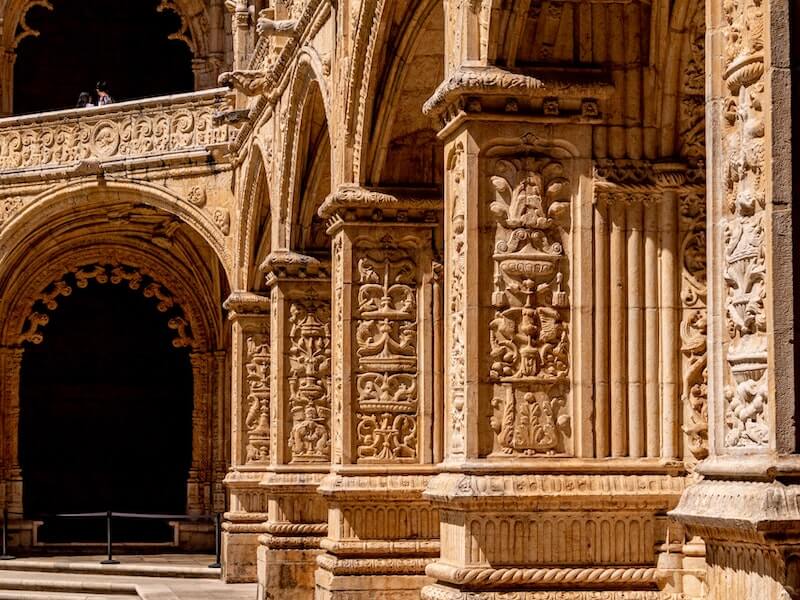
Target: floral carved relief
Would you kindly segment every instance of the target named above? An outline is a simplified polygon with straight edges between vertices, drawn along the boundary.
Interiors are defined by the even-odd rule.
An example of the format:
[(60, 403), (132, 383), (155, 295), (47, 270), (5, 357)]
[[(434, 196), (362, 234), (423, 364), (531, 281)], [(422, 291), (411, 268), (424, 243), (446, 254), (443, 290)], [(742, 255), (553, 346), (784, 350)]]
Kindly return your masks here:
[(146, 105), (116, 112), (68, 117), (61, 116), (51, 121), (39, 121), (0, 129), (0, 168), (7, 170), (63, 165), (96, 159), (103, 160), (118, 157), (129, 157), (206, 147), (217, 144), (228, 143), (232, 129), (226, 124), (215, 124), (213, 118), (217, 107), (215, 97), (176, 103), (166, 108), (163, 104)]
[(260, 463), (267, 462), (269, 458), (270, 439), (269, 426), (270, 394), (269, 378), (270, 360), (270, 349), (268, 336), (263, 334), (253, 334), (246, 337), (246, 353), (245, 372), (247, 396), (247, 412), (245, 416), (246, 446), (246, 463)]
[(763, 36), (764, 16), (760, 0), (728, 0), (723, 3), (726, 41), (723, 70), (729, 95), (724, 101), (723, 144), (727, 161), (725, 176), (726, 192), (723, 226), (723, 248), (727, 325), (730, 342), (727, 347), (726, 402), (724, 443), (730, 447), (768, 446), (770, 429), (767, 407), (769, 400), (767, 368), (768, 364), (766, 300), (765, 211), (766, 202), (764, 173), (765, 143)]
[(355, 338), (357, 364), (356, 387), (357, 417), (357, 454), (359, 462), (383, 462), (414, 461), (417, 456), (417, 429), (418, 401), (416, 381), (417, 363), (417, 299), (416, 264), (411, 253), (403, 249), (389, 249), (397, 243), (393, 240), (385, 239), (385, 248), (361, 250), (357, 256), (358, 279)]
[(569, 231), (570, 188), (563, 164), (549, 158), (526, 157), (518, 159), (499, 159), (492, 165), (490, 182), (494, 197), (488, 208), (494, 219), (493, 261), (494, 267), (492, 302), (494, 317), (490, 323), (490, 357), (489, 378), (495, 385), (491, 426), (495, 433), (495, 453), (529, 455), (563, 453), (565, 439), (570, 433), (570, 417), (568, 413), (569, 365), (568, 296), (565, 286), (567, 263), (562, 239)]
[(290, 395), (289, 406), (292, 422), (288, 443), (291, 455), (290, 463), (328, 462), (330, 458), (331, 440), (330, 430), (331, 318), (328, 303), (294, 301), (290, 306), (289, 358), (290, 362), (289, 383)]
[(449, 245), (450, 279), (448, 294), (448, 311), (450, 343), (449, 348), (449, 367), (450, 453), (455, 456), (465, 454), (464, 420), (466, 367), (465, 358), (465, 333), (464, 329), (465, 309), (464, 304), (466, 251), (465, 208), (464, 169), (464, 147), (459, 143), (453, 151), (448, 170), (451, 210)]

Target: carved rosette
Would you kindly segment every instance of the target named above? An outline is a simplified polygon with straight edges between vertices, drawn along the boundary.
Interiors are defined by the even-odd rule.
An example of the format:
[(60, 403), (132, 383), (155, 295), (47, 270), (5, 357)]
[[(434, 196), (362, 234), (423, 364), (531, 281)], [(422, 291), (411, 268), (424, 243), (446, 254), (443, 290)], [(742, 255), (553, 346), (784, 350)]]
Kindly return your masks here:
[(680, 254), (682, 262), (681, 291), (682, 318), (680, 328), (682, 360), (682, 399), (686, 412), (686, 421), (682, 428), (687, 437), (687, 446), (695, 460), (702, 460), (708, 456), (708, 409), (707, 392), (708, 374), (707, 365), (706, 250), (705, 199), (703, 195), (694, 193), (680, 197), (680, 223), (681, 239)]
[(417, 269), (413, 254), (400, 246), (399, 242), (387, 235), (381, 248), (364, 248), (355, 253), (358, 281), (357, 293), (355, 338), (356, 370), (356, 430), (357, 458), (359, 463), (382, 462), (391, 463), (416, 461), (418, 452), (417, 331)]
[(728, 447), (766, 447), (769, 443), (770, 427), (768, 416), (769, 393), (767, 380), (768, 354), (766, 303), (765, 208), (766, 204), (764, 168), (765, 143), (763, 29), (764, 17), (761, 0), (723, 1), (726, 38), (723, 71), (728, 93), (723, 105), (722, 141), (726, 159), (724, 219), (722, 225), (726, 316), (729, 341), (726, 354), (725, 419), (724, 445)]
[(270, 358), (270, 349), (268, 336), (264, 334), (253, 334), (246, 337), (246, 353), (245, 372), (247, 396), (247, 412), (244, 418), (246, 435), (246, 463), (266, 463), (269, 459), (270, 430), (269, 425), (270, 393), (269, 380)]
[(292, 424), (289, 436), (290, 463), (326, 463), (330, 461), (331, 439), (330, 427), (331, 347), (331, 318), (329, 304), (324, 302), (304, 301), (294, 301), (290, 305), (289, 359), (290, 363), (289, 378), (289, 409)]
[(570, 434), (570, 418), (567, 404), (569, 389), (569, 348), (567, 274), (567, 263), (562, 238), (569, 232), (570, 186), (562, 163), (547, 157), (531, 157), (494, 160), (490, 168), (490, 181), (494, 196), (488, 208), (494, 220), (493, 262), (494, 268), (492, 302), (494, 317), (490, 323), (490, 342), (489, 379), (494, 385), (493, 414), (490, 424), (495, 433), (494, 453), (520, 455), (565, 454), (565, 440)]

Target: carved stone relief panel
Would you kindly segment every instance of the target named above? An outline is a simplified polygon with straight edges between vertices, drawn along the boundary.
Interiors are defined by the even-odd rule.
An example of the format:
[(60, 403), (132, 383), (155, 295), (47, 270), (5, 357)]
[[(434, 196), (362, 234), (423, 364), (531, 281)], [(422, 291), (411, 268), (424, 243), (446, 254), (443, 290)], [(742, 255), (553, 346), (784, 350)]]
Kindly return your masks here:
[(291, 423), (288, 444), (290, 455), (290, 463), (326, 463), (330, 461), (331, 439), (330, 425), (331, 319), (329, 303), (310, 300), (293, 300), (289, 307), (289, 408)]
[(494, 313), (490, 323), (489, 348), (490, 357), (488, 379), (494, 386), (491, 427), (495, 434), (493, 454), (536, 456), (568, 453), (571, 422), (569, 406), (569, 303), (567, 290), (568, 260), (563, 248), (570, 224), (570, 186), (563, 163), (545, 156), (527, 156), (518, 158), (502, 158), (492, 161), (489, 167), (489, 177), (493, 196), (488, 206), (493, 224), (492, 258), (494, 267), (491, 303)]
[(269, 383), (270, 353), (269, 338), (267, 334), (256, 333), (246, 336), (246, 350), (245, 367), (247, 412), (244, 418), (245, 422), (246, 442), (246, 463), (266, 463), (269, 459), (269, 442), (270, 438), (269, 418), (270, 390)]
[(683, 430), (686, 435), (688, 449), (694, 460), (701, 460), (708, 455), (708, 394), (707, 389), (708, 377), (707, 360), (706, 251), (705, 196), (698, 193), (684, 194), (680, 199), (680, 227), (681, 237), (680, 254), (682, 262), (680, 295), (681, 299), (682, 317), (680, 328), (682, 360), (682, 400), (685, 412)]
[(448, 243), (446, 249), (448, 256), (449, 282), (447, 292), (447, 310), (445, 316), (447, 326), (449, 363), (448, 367), (449, 383), (447, 387), (449, 412), (449, 455), (462, 457), (465, 453), (465, 395), (466, 367), (465, 358), (466, 344), (464, 327), (465, 309), (466, 232), (465, 227), (466, 210), (465, 201), (465, 153), (463, 145), (460, 141), (452, 151), (448, 166), (448, 201), (450, 205), (451, 217), (448, 222)]
[(761, 0), (727, 0), (723, 5), (726, 35), (723, 71), (728, 94), (723, 105), (722, 142), (725, 158), (725, 193), (722, 222), (726, 320), (728, 339), (726, 354), (724, 433), (724, 445), (728, 447), (764, 447), (769, 445), (770, 427), (767, 407), (769, 403), (767, 318), (765, 306), (767, 302), (765, 240), (766, 181), (764, 172), (765, 140), (763, 36), (764, 16)]
[(357, 321), (355, 329), (356, 378), (356, 449), (358, 462), (399, 462), (416, 461), (418, 454), (417, 334), (417, 271), (415, 257), (412, 251), (403, 248), (398, 241), (388, 236), (382, 240), (384, 247), (360, 249), (354, 256), (358, 277), (357, 298), (354, 308)]

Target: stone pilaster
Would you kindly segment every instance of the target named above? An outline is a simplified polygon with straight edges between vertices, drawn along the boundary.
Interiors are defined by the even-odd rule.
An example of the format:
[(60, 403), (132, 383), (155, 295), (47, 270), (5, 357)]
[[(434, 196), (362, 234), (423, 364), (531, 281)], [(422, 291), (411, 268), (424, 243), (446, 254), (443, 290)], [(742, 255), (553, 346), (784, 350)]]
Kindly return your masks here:
[(331, 347), (330, 266), (328, 262), (292, 252), (274, 252), (267, 257), (264, 267), (271, 292), (271, 332), (272, 342), (271, 365), (271, 444), (270, 463), (260, 485), (268, 497), (268, 515), (258, 552), (258, 599), (280, 598), (290, 600), (308, 600), (314, 596), (314, 574), (317, 556), (321, 553), (320, 541), (327, 531), (327, 508), (317, 489), (323, 477), (329, 472), (331, 449)]
[(232, 323), (231, 440), (231, 468), (225, 479), (230, 498), (223, 528), (223, 576), (228, 582), (256, 581), (256, 555), (259, 534), (263, 532), (263, 523), (267, 518), (267, 496), (259, 485), (269, 463), (270, 362), (269, 298), (245, 291), (232, 294), (224, 303)]
[[(592, 125), (601, 119), (596, 102), (607, 90), (587, 80), (578, 99), (567, 86), (548, 100), (547, 83), (490, 67), (460, 67), (425, 105), (429, 114), (442, 120), (441, 138), (445, 141), (445, 435), (445, 460), (424, 494), (440, 512), (442, 556), (425, 570), (436, 582), (422, 590), (423, 599), (503, 598), (506, 593), (518, 598), (658, 598), (657, 552), (666, 538), (666, 511), (675, 505), (685, 485), (673, 443), (662, 451), (660, 429), (645, 436), (644, 365), (628, 358), (627, 343), (639, 344), (643, 335), (626, 336), (627, 329), (644, 330), (641, 280), (628, 290), (627, 254), (637, 265), (644, 253), (644, 204), (657, 204), (659, 188), (654, 184), (630, 197), (623, 191), (606, 207), (611, 228), (602, 241), (594, 240), (595, 192), (593, 188)], [(595, 278), (604, 279), (609, 296), (603, 351), (612, 362), (604, 424), (599, 425), (593, 386), (596, 327), (593, 322)], [(592, 272), (601, 246), (607, 257), (602, 275)], [(666, 433), (674, 434), (677, 423), (674, 417)]]
[(439, 553), (439, 520), (436, 511), (421, 495), (433, 472), (433, 440), (439, 415), (434, 413), (434, 389), (438, 382), (433, 371), (434, 321), (434, 230), (438, 225), (439, 199), (414, 190), (380, 191), (344, 186), (328, 197), (319, 214), (330, 221), (329, 233), (332, 237), (332, 384), (332, 412), (333, 430), (331, 471), (319, 488), (328, 505), (328, 532), (320, 543), (325, 552), (318, 559), (315, 596), (319, 599), (413, 599), (427, 581), (423, 568)]
[(3, 506), (8, 509), (10, 515), (16, 518), (21, 518), (23, 514), (22, 491), (22, 473), (19, 461), (19, 437), (18, 433), (20, 408), (20, 372), (23, 354), (23, 349), (19, 347), (0, 348), (0, 374), (2, 374), (2, 389), (3, 463)]
[(794, 274), (796, 269), (791, 206), (793, 202), (793, 155), (789, 37), (789, 2), (731, 1), (713, 0), (707, 10), (707, 138), (709, 146), (708, 234), (709, 294), (708, 349), (709, 457), (696, 467), (703, 480), (687, 489), (672, 515), (706, 544), (708, 597), (713, 600), (800, 598), (800, 516), (798, 512), (800, 464), (797, 444), (794, 329)]

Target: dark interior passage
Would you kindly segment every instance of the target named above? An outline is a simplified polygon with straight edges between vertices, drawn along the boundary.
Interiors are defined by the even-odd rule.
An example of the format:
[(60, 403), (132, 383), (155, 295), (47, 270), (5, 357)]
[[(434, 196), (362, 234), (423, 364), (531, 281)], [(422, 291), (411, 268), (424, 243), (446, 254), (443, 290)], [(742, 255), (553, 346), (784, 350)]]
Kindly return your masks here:
[[(75, 288), (71, 296), (59, 298), (59, 306), (50, 316), (42, 344), (25, 347), (21, 375), (20, 458), (24, 481), (24, 505), (27, 518), (62, 512), (114, 511), (152, 513), (186, 513), (186, 481), (191, 459), (192, 377), (188, 351), (171, 346), (174, 332), (166, 326), (169, 316), (156, 311), (155, 301), (124, 285), (91, 283), (86, 289)], [(104, 524), (99, 521), (73, 521), (48, 519), (42, 530), (43, 541), (88, 541), (104, 539)], [(165, 523), (120, 521), (115, 527), (115, 539), (135, 541), (168, 541), (169, 532)]]
[(180, 19), (173, 10), (157, 11), (159, 0), (52, 0), (53, 11), (35, 5), (28, 13), (26, 22), (40, 36), (24, 38), (19, 44), (14, 71), (14, 113), (19, 114), (75, 107), (79, 94), (84, 91), (94, 95), (96, 82), (103, 79), (109, 84), (112, 97), (118, 101), (189, 91), (193, 90), (192, 56), (186, 42), (167, 38), (181, 29)]

